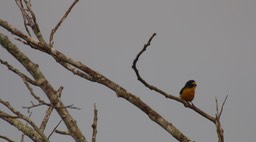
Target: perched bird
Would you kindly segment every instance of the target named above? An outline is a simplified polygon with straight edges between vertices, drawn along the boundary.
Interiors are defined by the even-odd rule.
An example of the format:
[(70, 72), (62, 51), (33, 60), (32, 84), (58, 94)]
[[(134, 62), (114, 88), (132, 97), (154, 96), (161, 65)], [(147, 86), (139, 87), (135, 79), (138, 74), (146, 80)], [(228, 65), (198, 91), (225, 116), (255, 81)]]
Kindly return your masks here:
[(197, 86), (196, 82), (193, 80), (189, 80), (181, 90), (180, 93), (180, 98), (188, 102), (190, 102), (194, 99), (196, 86)]

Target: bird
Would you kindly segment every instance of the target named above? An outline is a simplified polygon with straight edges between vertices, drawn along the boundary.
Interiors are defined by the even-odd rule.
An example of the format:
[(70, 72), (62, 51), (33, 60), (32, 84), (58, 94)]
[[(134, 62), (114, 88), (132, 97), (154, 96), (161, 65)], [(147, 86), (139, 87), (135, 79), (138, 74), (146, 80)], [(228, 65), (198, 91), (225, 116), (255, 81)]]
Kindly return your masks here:
[(192, 102), (193, 98), (194, 100), (196, 86), (197, 86), (196, 82), (194, 80), (190, 80), (188, 81), (187, 81), (185, 85), (180, 91), (180, 98), (188, 102)]

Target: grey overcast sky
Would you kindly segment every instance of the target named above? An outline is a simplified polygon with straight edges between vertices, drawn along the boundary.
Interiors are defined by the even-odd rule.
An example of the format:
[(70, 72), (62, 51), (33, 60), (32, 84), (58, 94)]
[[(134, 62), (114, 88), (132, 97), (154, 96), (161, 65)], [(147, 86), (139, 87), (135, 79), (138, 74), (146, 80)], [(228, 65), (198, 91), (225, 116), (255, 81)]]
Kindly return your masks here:
[[(147, 89), (138, 81), (131, 67), (133, 59), (151, 35), (156, 31), (157, 35), (148, 49), (141, 57), (138, 66), (144, 79), (171, 94), (177, 95), (187, 80), (196, 79), (198, 86), (193, 103), (210, 114), (215, 115), (215, 96), (221, 104), (226, 95), (229, 95), (221, 120), (224, 131), (226, 142), (255, 141), (256, 123), (255, 103), (256, 95), (254, 91), (256, 87), (256, 1), (252, 0), (113, 0), (80, 0), (66, 20), (55, 35), (55, 48), (82, 62), (111, 79), (139, 97), (182, 131), (190, 138), (197, 142), (217, 142), (217, 137), (214, 125), (204, 118), (174, 101), (165, 98), (158, 94)], [(47, 55), (31, 49), (13, 40), (33, 61), (39, 64), (42, 71), (56, 89), (62, 84), (64, 88), (62, 98), (64, 103), (73, 104), (83, 110), (70, 110), (86, 137), (90, 140), (92, 131), (91, 127), (93, 116), (93, 103), (97, 104), (99, 116), (97, 142), (163, 141), (176, 141), (173, 137), (153, 122), (143, 113), (125, 100), (116, 97), (114, 93), (105, 87), (82, 79), (65, 70)], [(0, 97), (10, 103), (19, 110), (26, 113), (21, 107), (30, 105), (30, 101), (36, 102), (30, 96), (20, 78), (7, 70), (5, 66), (0, 65)], [(33, 0), (32, 5), (45, 38), (48, 39), (51, 30), (72, 2), (72, 0)], [(0, 18), (7, 21), (24, 31), (21, 15), (14, 1), (2, 0), (0, 4)], [(0, 134), (11, 137), (17, 142), (20, 138), (20, 132), (0, 119)], [(7, 61), (19, 69), (24, 70), (4, 49), (0, 47), (0, 58)], [(31, 118), (40, 123), (46, 107), (34, 109)], [(55, 112), (46, 131), (48, 135), (60, 119)], [(49, 140), (54, 141), (71, 141), (70, 137), (55, 135)], [(40, 97), (46, 99), (40, 89), (34, 88)], [(65, 130), (63, 123), (59, 129)], [(7, 33), (4, 29), (0, 28), (1, 32)]]

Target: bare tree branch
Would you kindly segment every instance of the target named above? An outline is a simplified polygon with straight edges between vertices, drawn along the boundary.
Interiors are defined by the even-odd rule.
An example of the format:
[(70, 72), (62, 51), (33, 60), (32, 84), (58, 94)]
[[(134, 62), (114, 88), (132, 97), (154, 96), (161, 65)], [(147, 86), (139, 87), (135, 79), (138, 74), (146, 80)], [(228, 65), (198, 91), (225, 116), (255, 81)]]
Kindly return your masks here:
[(48, 142), (48, 139), (47, 138), (40, 130), (32, 120), (18, 111), (13, 108), (9, 103), (10, 102), (6, 102), (1, 99), (0, 98), (0, 103), (4, 105), (6, 107), (12, 112), (18, 116), (18, 118), (25, 120), (25, 121), (31, 125), (42, 138), (45, 142)]
[(32, 9), (32, 6), (30, 0), (23, 0), (25, 3), (27, 10), (25, 9), (22, 10), (26, 10), (28, 14), (28, 15), (32, 15), (27, 17), (25, 18), (29, 18), (28, 17), (33, 20), (33, 21), (32, 25), (30, 25), (34, 33), (39, 41), (43, 43), (46, 43), (41, 32), (40, 33), (40, 29), (36, 19), (36, 17)]
[(28, 28), (28, 25), (32, 26), (33, 24), (33, 23), (31, 19), (28, 15), (27, 12), (26, 12), (22, 2), (22, 0), (15, 0), (17, 5), (21, 11), (23, 17), (24, 25), (25, 28), (29, 36), (31, 36), (30, 32)]
[[(40, 126), (40, 130), (44, 131), (46, 127), (46, 123), (47, 124), (51, 114), (54, 108), (52, 107), (54, 106), (49, 106), (43, 119)], [(63, 86), (59, 86), (61, 87), (56, 91), (59, 93), (57, 93), (59, 97), (61, 97), (62, 91), (64, 87)]]
[(19, 142), (24, 142), (24, 139), (25, 135), (23, 133), (21, 136), (21, 141)]
[(34, 93), (32, 87), (30, 86), (25, 78), (22, 78), (24, 83), (32, 96), (40, 103), (42, 104), (46, 104), (45, 101), (44, 101), (38, 96)]
[(40, 129), (43, 133), (44, 129), (45, 131), (46, 125), (47, 124), (51, 114), (54, 108), (51, 106), (49, 106), (43, 119), (40, 126)]
[(71, 135), (69, 132), (65, 131), (55, 130), (56, 133), (63, 135)]
[[(24, 54), (8, 39), (8, 37), (0, 33), (0, 44), (22, 64), (33, 77), (35, 81), (44, 92), (47, 96), (51, 103), (54, 107), (63, 120), (65, 124), (69, 130), (72, 135), (71, 136), (77, 141), (87, 142), (84, 136), (76, 123), (76, 122), (65, 107), (60, 98), (59, 97), (58, 92), (54, 90), (54, 89), (44, 76), (40, 70), (38, 65), (34, 63)], [(1, 19), (0, 21), (0, 26), (1, 24)], [(25, 36), (28, 40), (27, 36)], [(11, 29), (13, 28), (8, 27)], [(8, 26), (8, 25), (9, 24), (5, 25)]]
[(96, 104), (94, 104), (94, 117), (92, 126), (93, 130), (92, 137), (92, 142), (96, 142), (97, 128), (98, 116), (97, 116), (98, 114), (98, 110), (96, 108)]
[[(0, 21), (0, 25), (5, 28), (12, 33), (16, 35), (30, 43), (35, 47), (31, 48), (37, 49), (51, 55), (55, 60), (59, 62), (60, 61), (68, 63), (82, 71), (92, 77), (94, 81), (103, 85), (107, 87), (115, 92), (117, 96), (125, 99), (140, 109), (146, 114), (148, 115), (150, 119), (158, 124), (178, 140), (182, 142), (186, 142), (190, 141), (188, 137), (187, 137), (180, 131), (174, 126), (155, 111), (136, 96), (128, 92), (122, 87), (110, 80), (104, 76), (88, 67), (84, 64), (69, 57), (68, 57), (59, 51), (53, 48), (49, 48), (49, 46), (45, 44), (35, 41), (29, 37), (26, 36), (15, 28), (11, 26), (6, 22), (1, 22), (1, 19)], [(55, 100), (57, 99), (50, 98), (50, 100)], [(50, 92), (47, 91), (46, 94), (48, 95)], [(55, 96), (53, 95), (49, 95), (49, 97)], [(54, 104), (57, 102), (51, 102)], [(43, 85), (42, 88), (44, 88)], [(61, 113), (60, 116), (62, 116)], [(43, 78), (45, 77), (40, 77)]]
[(9, 138), (5, 136), (0, 135), (0, 138), (5, 140), (9, 142), (16, 142), (14, 141)]
[[(77, 125), (75, 121), (66, 108), (81, 109), (71, 105), (65, 106), (60, 99), (62, 88), (56, 91), (44, 76), (40, 70), (38, 65), (34, 63), (13, 44), (5, 35), (0, 32), (0, 44), (24, 66), (34, 79), (34, 81), (7, 63), (0, 59), (0, 62), (22, 78), (30, 93), (35, 99), (39, 101), (38, 105), (32, 103), (32, 107), (42, 105), (48, 105), (49, 107), (39, 129), (29, 118), (17, 111), (7, 102), (0, 100), (0, 103), (4, 104), (10, 110), (18, 116), (12, 116), (0, 110), (0, 117), (11, 124), (18, 123), (27, 128), (26, 130), (15, 126), (32, 139), (38, 141), (48, 141), (48, 138), (55, 132), (60, 134), (69, 135), (73, 137), (75, 141), (86, 142), (86, 139)], [(82, 63), (67, 56), (53, 47), (54, 41), (53, 42), (54, 35), (71, 11), (72, 9), (79, 0), (75, 0), (54, 28), (52, 29), (49, 40), (49, 44), (45, 42), (45, 40), (40, 32), (40, 28), (32, 8), (30, 0), (16, 0), (16, 2), (21, 11), (25, 28), (28, 34), (25, 34), (4, 20), (0, 19), (0, 26), (16, 36), (18, 36), (18, 40), (34, 49), (39, 50), (51, 56), (66, 69), (75, 74), (89, 81), (95, 82), (103, 85), (114, 91), (118, 97), (120, 97), (126, 100), (141, 110), (153, 121), (163, 128), (179, 141), (182, 142), (192, 141), (180, 131), (171, 123), (166, 120), (159, 114), (135, 95), (129, 92), (111, 80)], [(134, 70), (139, 81), (146, 86), (146, 87), (159, 93), (165, 97), (180, 102), (185, 106), (195, 111), (207, 119), (213, 122), (216, 126), (219, 139), (219, 142), (224, 142), (223, 130), (221, 126), (220, 119), (227, 96), (225, 99), (221, 107), (221, 111), (219, 113), (218, 103), (216, 98), (216, 116), (214, 117), (206, 113), (194, 105), (187, 102), (173, 95), (169, 94), (154, 86), (146, 82), (140, 75), (136, 65), (140, 57), (146, 50), (148, 46), (150, 46), (152, 39), (157, 35), (154, 33), (138, 54), (134, 60), (132, 67)], [(66, 125), (69, 132), (65, 132), (56, 130), (60, 123), (56, 126), (47, 139), (43, 132), (53, 109), (55, 109)], [(47, 96), (51, 104), (47, 104), (42, 100), (37, 96), (36, 96), (29, 84), (29, 83), (41, 88)], [(96, 142), (97, 126), (97, 112), (96, 105), (94, 105), (94, 120), (92, 125), (93, 131), (92, 138), (92, 142)], [(27, 129), (35, 129), (37, 135), (33, 137), (26, 132)], [(18, 118), (22, 119), (30, 124), (33, 128), (25, 125), (16, 119)], [(28, 27), (30, 27), (37, 38), (33, 38), (30, 33)]]
[(221, 116), (222, 112), (223, 112), (224, 106), (228, 97), (228, 96), (227, 94), (222, 104), (220, 113), (219, 114), (219, 118)]
[(4, 120), (12, 125), (22, 132), (27, 136), (34, 141), (39, 142), (45, 142), (39, 134), (35, 131), (34, 130), (32, 127), (29, 127), (25, 124), (17, 119), (17, 118), (18, 117), (14, 118), (10, 115), (0, 110), (0, 118)]
[(156, 34), (155, 32), (150, 38), (146, 44), (145, 43), (143, 49), (139, 52), (133, 62), (132, 68), (133, 68), (136, 74), (138, 80), (144, 85), (151, 90), (153, 90), (166, 97), (167, 98), (178, 101), (178, 102), (183, 103), (185, 107), (188, 107), (195, 111), (204, 117), (213, 122), (215, 121), (215, 118), (203, 111), (197, 107), (193, 104), (188, 103), (180, 98), (173, 95), (169, 94), (154, 86), (148, 83), (141, 77), (137, 68), (137, 66), (136, 66), (140, 56), (146, 51), (147, 47), (149, 47), (153, 38), (157, 35)]
[(74, 2), (72, 4), (61, 19), (58, 23), (54, 28), (54, 30), (53, 28), (50, 35), (49, 44), (50, 42), (50, 47), (52, 47), (54, 43), (53, 41), (53, 37), (55, 33), (58, 29), (62, 23), (66, 18), (71, 11), (72, 9), (79, 0), (74, 0)]
[(22, 78), (28, 82), (34, 85), (37, 85), (36, 82), (21, 72), (17, 69), (15, 68), (7, 62), (2, 60), (3, 59), (0, 59), (0, 63), (4, 65), (10, 70), (21, 77)]
[(159, 93), (167, 98), (172, 99), (184, 104), (184, 106), (189, 108), (193, 110), (199, 114), (212, 122), (216, 125), (217, 132), (219, 140), (219, 142), (224, 142), (224, 137), (223, 132), (224, 132), (221, 126), (220, 119), (220, 117), (222, 113), (224, 104), (225, 104), (227, 97), (227, 95), (222, 105), (221, 110), (219, 113), (218, 106), (217, 97), (216, 100), (216, 108), (217, 114), (216, 112), (216, 117), (214, 117), (208, 114), (197, 107), (192, 103), (191, 104), (185, 101), (178, 97), (166, 93), (160, 89), (148, 83), (141, 77), (137, 68), (136, 65), (138, 61), (140, 56), (141, 56), (143, 52), (145, 52), (148, 46), (150, 46), (152, 40), (156, 34), (155, 32), (150, 38), (146, 44), (145, 44), (143, 48), (137, 55), (133, 62), (132, 68), (133, 68), (136, 74), (138, 80), (144, 85), (151, 90), (153, 90)]
[(50, 138), (55, 131), (58, 127), (62, 121), (61, 119), (59, 122), (54, 128), (48, 137), (49, 140)]
[[(24, 142), (25, 134), (21, 134), (21, 142)], [(29, 118), (31, 118), (32, 114), (32, 112), (29, 112)], [(26, 128), (28, 125), (28, 123), (26, 123)]]
[(65, 68), (70, 71), (74, 74), (83, 78), (90, 81), (94, 82), (93, 78), (90, 76), (81, 71), (77, 68), (70, 64), (62, 61), (56, 61), (59, 63)]
[(217, 97), (215, 97), (216, 105), (216, 111), (215, 124), (218, 137), (218, 142), (224, 142), (224, 131), (221, 125), (220, 118), (223, 111), (224, 106), (226, 101), (228, 97), (228, 95), (227, 95), (224, 100), (221, 107), (221, 111), (219, 111), (218, 102)]

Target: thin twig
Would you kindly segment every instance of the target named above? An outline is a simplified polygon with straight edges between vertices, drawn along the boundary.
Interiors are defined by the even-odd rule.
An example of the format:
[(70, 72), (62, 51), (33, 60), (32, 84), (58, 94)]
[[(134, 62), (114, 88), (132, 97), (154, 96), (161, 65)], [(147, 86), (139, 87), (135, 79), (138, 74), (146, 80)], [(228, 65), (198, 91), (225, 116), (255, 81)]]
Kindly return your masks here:
[(0, 135), (0, 138), (5, 140), (9, 142), (16, 142), (14, 141), (9, 138), (5, 136)]
[(50, 138), (55, 131), (62, 121), (62, 118), (59, 122), (54, 128), (48, 137), (49, 140)]
[(0, 98), (0, 103), (4, 105), (6, 107), (12, 112), (18, 116), (20, 118), (24, 120), (32, 126), (35, 130), (44, 140), (44, 141), (48, 142), (48, 141), (47, 137), (43, 134), (34, 122), (29, 118), (13, 108), (10, 104), (9, 102), (6, 102), (1, 99)]
[(28, 28), (28, 26), (32, 26), (33, 24), (33, 23), (30, 17), (26, 11), (23, 5), (22, 0), (15, 0), (17, 5), (19, 8), (22, 14), (23, 18), (24, 26), (29, 36), (31, 36), (30, 32)]
[(68, 105), (63, 108), (67, 108), (72, 109), (81, 110), (81, 108), (77, 107), (73, 106), (75, 105), (73, 104), (69, 105)]
[(64, 135), (71, 135), (70, 132), (67, 131), (55, 130), (56, 133)]
[(32, 105), (30, 106), (22, 106), (23, 109), (28, 109), (28, 112), (30, 112), (30, 109), (35, 108), (41, 106), (46, 106), (44, 105), (48, 106), (52, 106), (50, 104), (44, 103), (35, 104), (31, 102)]
[(67, 11), (66, 11), (64, 15), (57, 24), (54, 28), (54, 30), (53, 28), (50, 35), (49, 44), (50, 42), (50, 47), (54, 46), (53, 45), (53, 37), (55, 33), (58, 29), (62, 23), (66, 18), (72, 9), (79, 0), (74, 0), (74, 1)]
[[(25, 3), (27, 8), (27, 12), (28, 10), (29, 12), (30, 13), (32, 18), (34, 22), (34, 24), (38, 23), (37, 22), (36, 17), (32, 9), (32, 6), (30, 0), (24, 0)], [(38, 26), (38, 25), (34, 25), (34, 26)], [(37, 28), (39, 27), (35, 27)]]
[(96, 104), (94, 104), (94, 117), (92, 126), (93, 130), (92, 137), (92, 142), (96, 142), (97, 129), (98, 115), (97, 117), (98, 110), (96, 108)]
[[(31, 16), (31, 18), (30, 18), (33, 22), (28, 23), (31, 24), (30, 26), (32, 29), (35, 35), (40, 42), (46, 43), (40, 31), (39, 25), (38, 25), (35, 14), (32, 9), (31, 1), (29, 0), (22, 0), (24, 1), (27, 8), (27, 14), (28, 12)], [(29, 20), (27, 17), (28, 21), (29, 21)]]
[(216, 114), (218, 115), (219, 114), (218, 103), (217, 97), (215, 96), (216, 109)]
[(217, 97), (215, 97), (216, 105), (216, 113), (215, 124), (218, 137), (218, 142), (224, 142), (224, 131), (221, 126), (220, 120), (221, 114), (222, 114), (225, 103), (228, 97), (228, 94), (225, 98), (225, 99), (222, 104), (220, 112), (219, 110)]
[[(43, 133), (44, 129), (45, 131), (46, 125), (47, 124), (51, 114), (54, 108), (53, 106), (49, 106), (43, 119), (40, 126), (40, 129)], [(60, 99), (63, 89), (65, 88), (62, 86), (61, 85), (57, 91), (57, 93)]]
[[(47, 140), (42, 139), (42, 137), (38, 132), (33, 129), (35, 128), (30, 127), (25, 124), (24, 125), (24, 121), (20, 121), (20, 120), (16, 118), (9, 117), (8, 118), (9, 114), (4, 112), (0, 110), (0, 114), (1, 119), (7, 122), (15, 127), (28, 137), (33, 141), (35, 141), (39, 142), (43, 141), (47, 142)], [(2, 115), (7, 117), (1, 117)]]
[(21, 77), (24, 81), (25, 80), (30, 83), (34, 85), (37, 85), (37, 83), (33, 80), (21, 72), (19, 70), (15, 68), (6, 61), (4, 61), (1, 59), (0, 58), (0, 63), (4, 65), (10, 70)]
[(132, 68), (133, 68), (135, 72), (138, 79), (139, 80), (147, 87), (151, 89), (152, 91), (152, 86), (150, 85), (142, 78), (141, 77), (137, 68), (136, 65), (138, 61), (141, 54), (146, 51), (147, 47), (150, 46), (152, 40), (156, 35), (156, 33), (153, 33), (153, 34), (150, 38), (146, 44), (145, 43), (143, 49), (139, 52), (133, 62)]
[(40, 97), (35, 94), (32, 88), (24, 77), (22, 78), (25, 85), (29, 91), (32, 96), (41, 104), (46, 104), (45, 101), (43, 101)]
[(21, 137), (21, 141), (19, 142), (24, 142), (25, 134), (22, 134)]
[(223, 111), (224, 106), (228, 97), (228, 95), (226, 95), (225, 99), (222, 104), (220, 113), (219, 114), (220, 117)]

